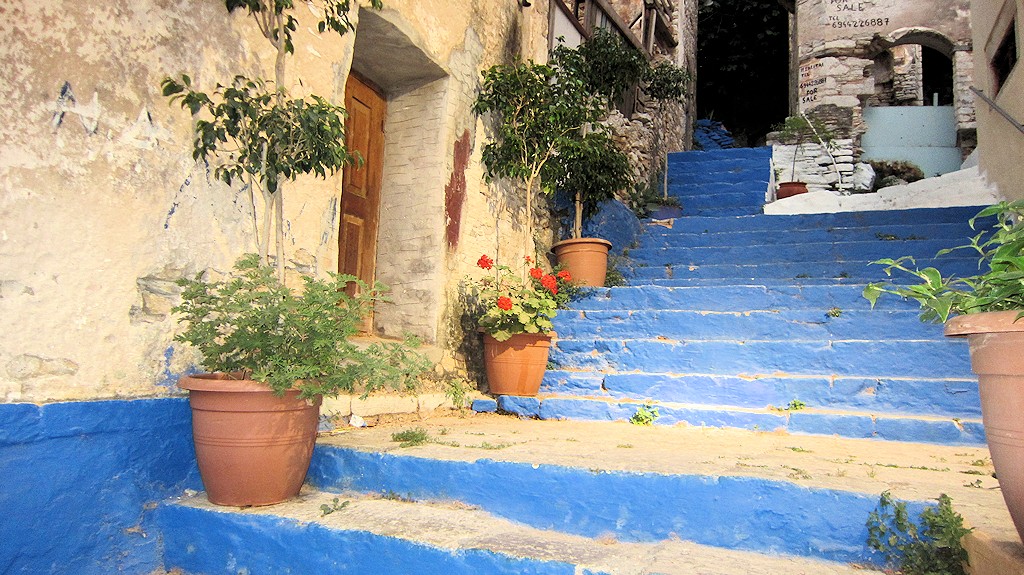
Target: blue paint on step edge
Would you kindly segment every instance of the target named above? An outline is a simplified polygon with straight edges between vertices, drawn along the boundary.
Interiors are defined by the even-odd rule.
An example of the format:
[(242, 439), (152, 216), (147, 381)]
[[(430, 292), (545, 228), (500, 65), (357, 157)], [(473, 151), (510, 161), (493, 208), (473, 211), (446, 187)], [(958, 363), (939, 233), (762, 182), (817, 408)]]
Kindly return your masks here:
[[(422, 543), (360, 531), (331, 529), (320, 525), (263, 515), (244, 515), (222, 511), (210, 511), (178, 505), (163, 505), (157, 512), (158, 522), (162, 528), (167, 568), (180, 568), (189, 573), (219, 574), (258, 573), (286, 573), (293, 575), (390, 574), (440, 575), (510, 575), (525, 574), (548, 575), (576, 575), (576, 566), (564, 562), (519, 558), (479, 549), (445, 549)], [(582, 575), (606, 575), (601, 572), (581, 570)]]
[[(808, 488), (793, 483), (756, 478), (597, 471), (550, 465), (505, 462), (483, 459), (472, 462), (446, 461), (353, 450), (320, 445), (315, 452), (307, 481), (321, 489), (396, 493), (408, 498), (453, 500), (478, 506), (490, 513), (542, 529), (550, 529), (590, 537), (611, 534), (620, 541), (657, 541), (673, 537), (724, 548), (804, 556), (840, 562), (876, 562), (880, 559), (866, 546), (866, 519), (877, 503), (877, 496), (828, 489)], [(919, 512), (923, 504), (911, 503), (911, 512)]]
[(69, 402), (40, 405), (19, 403), (0, 405), (0, 473), (5, 487), (0, 491), (0, 508), (5, 516), (0, 525), (0, 574), (66, 573), (78, 575), (149, 574), (161, 565), (159, 542), (152, 521), (150, 504), (181, 493), (185, 488), (202, 489), (195, 464), (188, 402), (182, 398)]

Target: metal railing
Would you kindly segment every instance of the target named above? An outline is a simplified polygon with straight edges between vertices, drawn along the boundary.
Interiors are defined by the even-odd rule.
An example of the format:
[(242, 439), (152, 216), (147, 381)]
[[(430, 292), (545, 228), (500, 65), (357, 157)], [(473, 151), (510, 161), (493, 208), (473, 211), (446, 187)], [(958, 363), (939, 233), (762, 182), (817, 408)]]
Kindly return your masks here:
[(970, 86), (970, 90), (978, 96), (990, 106), (994, 110), (1007, 120), (1012, 125), (1024, 135), (1024, 126), (1014, 118), (1003, 108), (981, 90), (974, 86)]

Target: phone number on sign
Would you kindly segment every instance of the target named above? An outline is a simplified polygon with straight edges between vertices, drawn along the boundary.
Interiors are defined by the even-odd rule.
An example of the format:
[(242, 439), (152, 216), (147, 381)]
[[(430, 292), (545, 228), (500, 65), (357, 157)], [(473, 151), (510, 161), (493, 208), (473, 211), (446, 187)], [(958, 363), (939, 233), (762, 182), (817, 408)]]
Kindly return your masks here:
[(844, 21), (836, 21), (831, 23), (831, 28), (851, 28), (874, 27), (886, 26), (889, 22), (889, 18), (875, 18), (873, 19), (850, 20)]

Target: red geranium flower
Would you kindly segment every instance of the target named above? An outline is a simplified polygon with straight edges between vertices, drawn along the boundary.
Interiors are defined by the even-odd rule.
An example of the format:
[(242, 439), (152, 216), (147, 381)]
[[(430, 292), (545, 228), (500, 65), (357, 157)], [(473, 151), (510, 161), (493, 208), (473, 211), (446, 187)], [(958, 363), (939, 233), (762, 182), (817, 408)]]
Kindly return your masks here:
[(492, 269), (494, 263), (492, 259), (485, 254), (478, 259), (477, 265), (484, 270), (488, 270)]
[(571, 277), (570, 273), (566, 270), (562, 270), (557, 273), (557, 277), (562, 280), (567, 282), (571, 281)]
[(543, 271), (539, 268), (530, 268), (529, 272), (531, 276), (532, 277), (536, 279), (541, 279), (543, 275)]
[(528, 264), (533, 262), (533, 260), (531, 256), (525, 256), (524, 259), (527, 264), (528, 262)]
[(544, 288), (548, 289), (553, 295), (557, 295), (557, 281), (555, 276), (548, 274), (540, 278), (541, 284)]
[(498, 308), (507, 311), (511, 309), (513, 304), (511, 299), (506, 296), (502, 296), (497, 299), (496, 304)]

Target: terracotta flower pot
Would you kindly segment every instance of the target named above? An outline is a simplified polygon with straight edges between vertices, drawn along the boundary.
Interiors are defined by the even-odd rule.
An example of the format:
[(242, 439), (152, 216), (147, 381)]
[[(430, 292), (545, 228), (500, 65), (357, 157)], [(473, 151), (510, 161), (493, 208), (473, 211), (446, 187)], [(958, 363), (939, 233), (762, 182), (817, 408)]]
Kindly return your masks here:
[(606, 240), (598, 238), (575, 238), (561, 241), (553, 245), (552, 249), (558, 262), (571, 274), (573, 282), (581, 286), (599, 287), (604, 286), (607, 270), (608, 253), (612, 244)]
[(1003, 496), (1020, 537), (1024, 542), (1024, 352), (1024, 319), (1015, 323), (1018, 311), (1005, 311), (962, 315), (948, 321), (944, 330), (947, 336), (966, 336), (969, 340), (972, 369), (978, 376), (984, 428), (991, 455)]
[(484, 334), (484, 364), (490, 393), (496, 395), (536, 396), (545, 373), (550, 347), (551, 336), (546, 334), (523, 334), (514, 335), (506, 341), (499, 341), (488, 334)]
[(192, 410), (194, 443), (200, 474), (210, 502), (218, 505), (237, 506), (258, 506), (281, 502), (297, 495), (307, 474), (316, 437), (321, 399), (299, 400), (297, 390), (287, 391), (283, 397), (275, 396), (267, 385), (249, 380), (233, 380), (223, 373), (182, 376), (178, 386), (189, 391), (189, 399)]
[(809, 192), (808, 191), (807, 184), (803, 182), (780, 182), (778, 185), (778, 189), (776, 195), (776, 199), (782, 199)]

